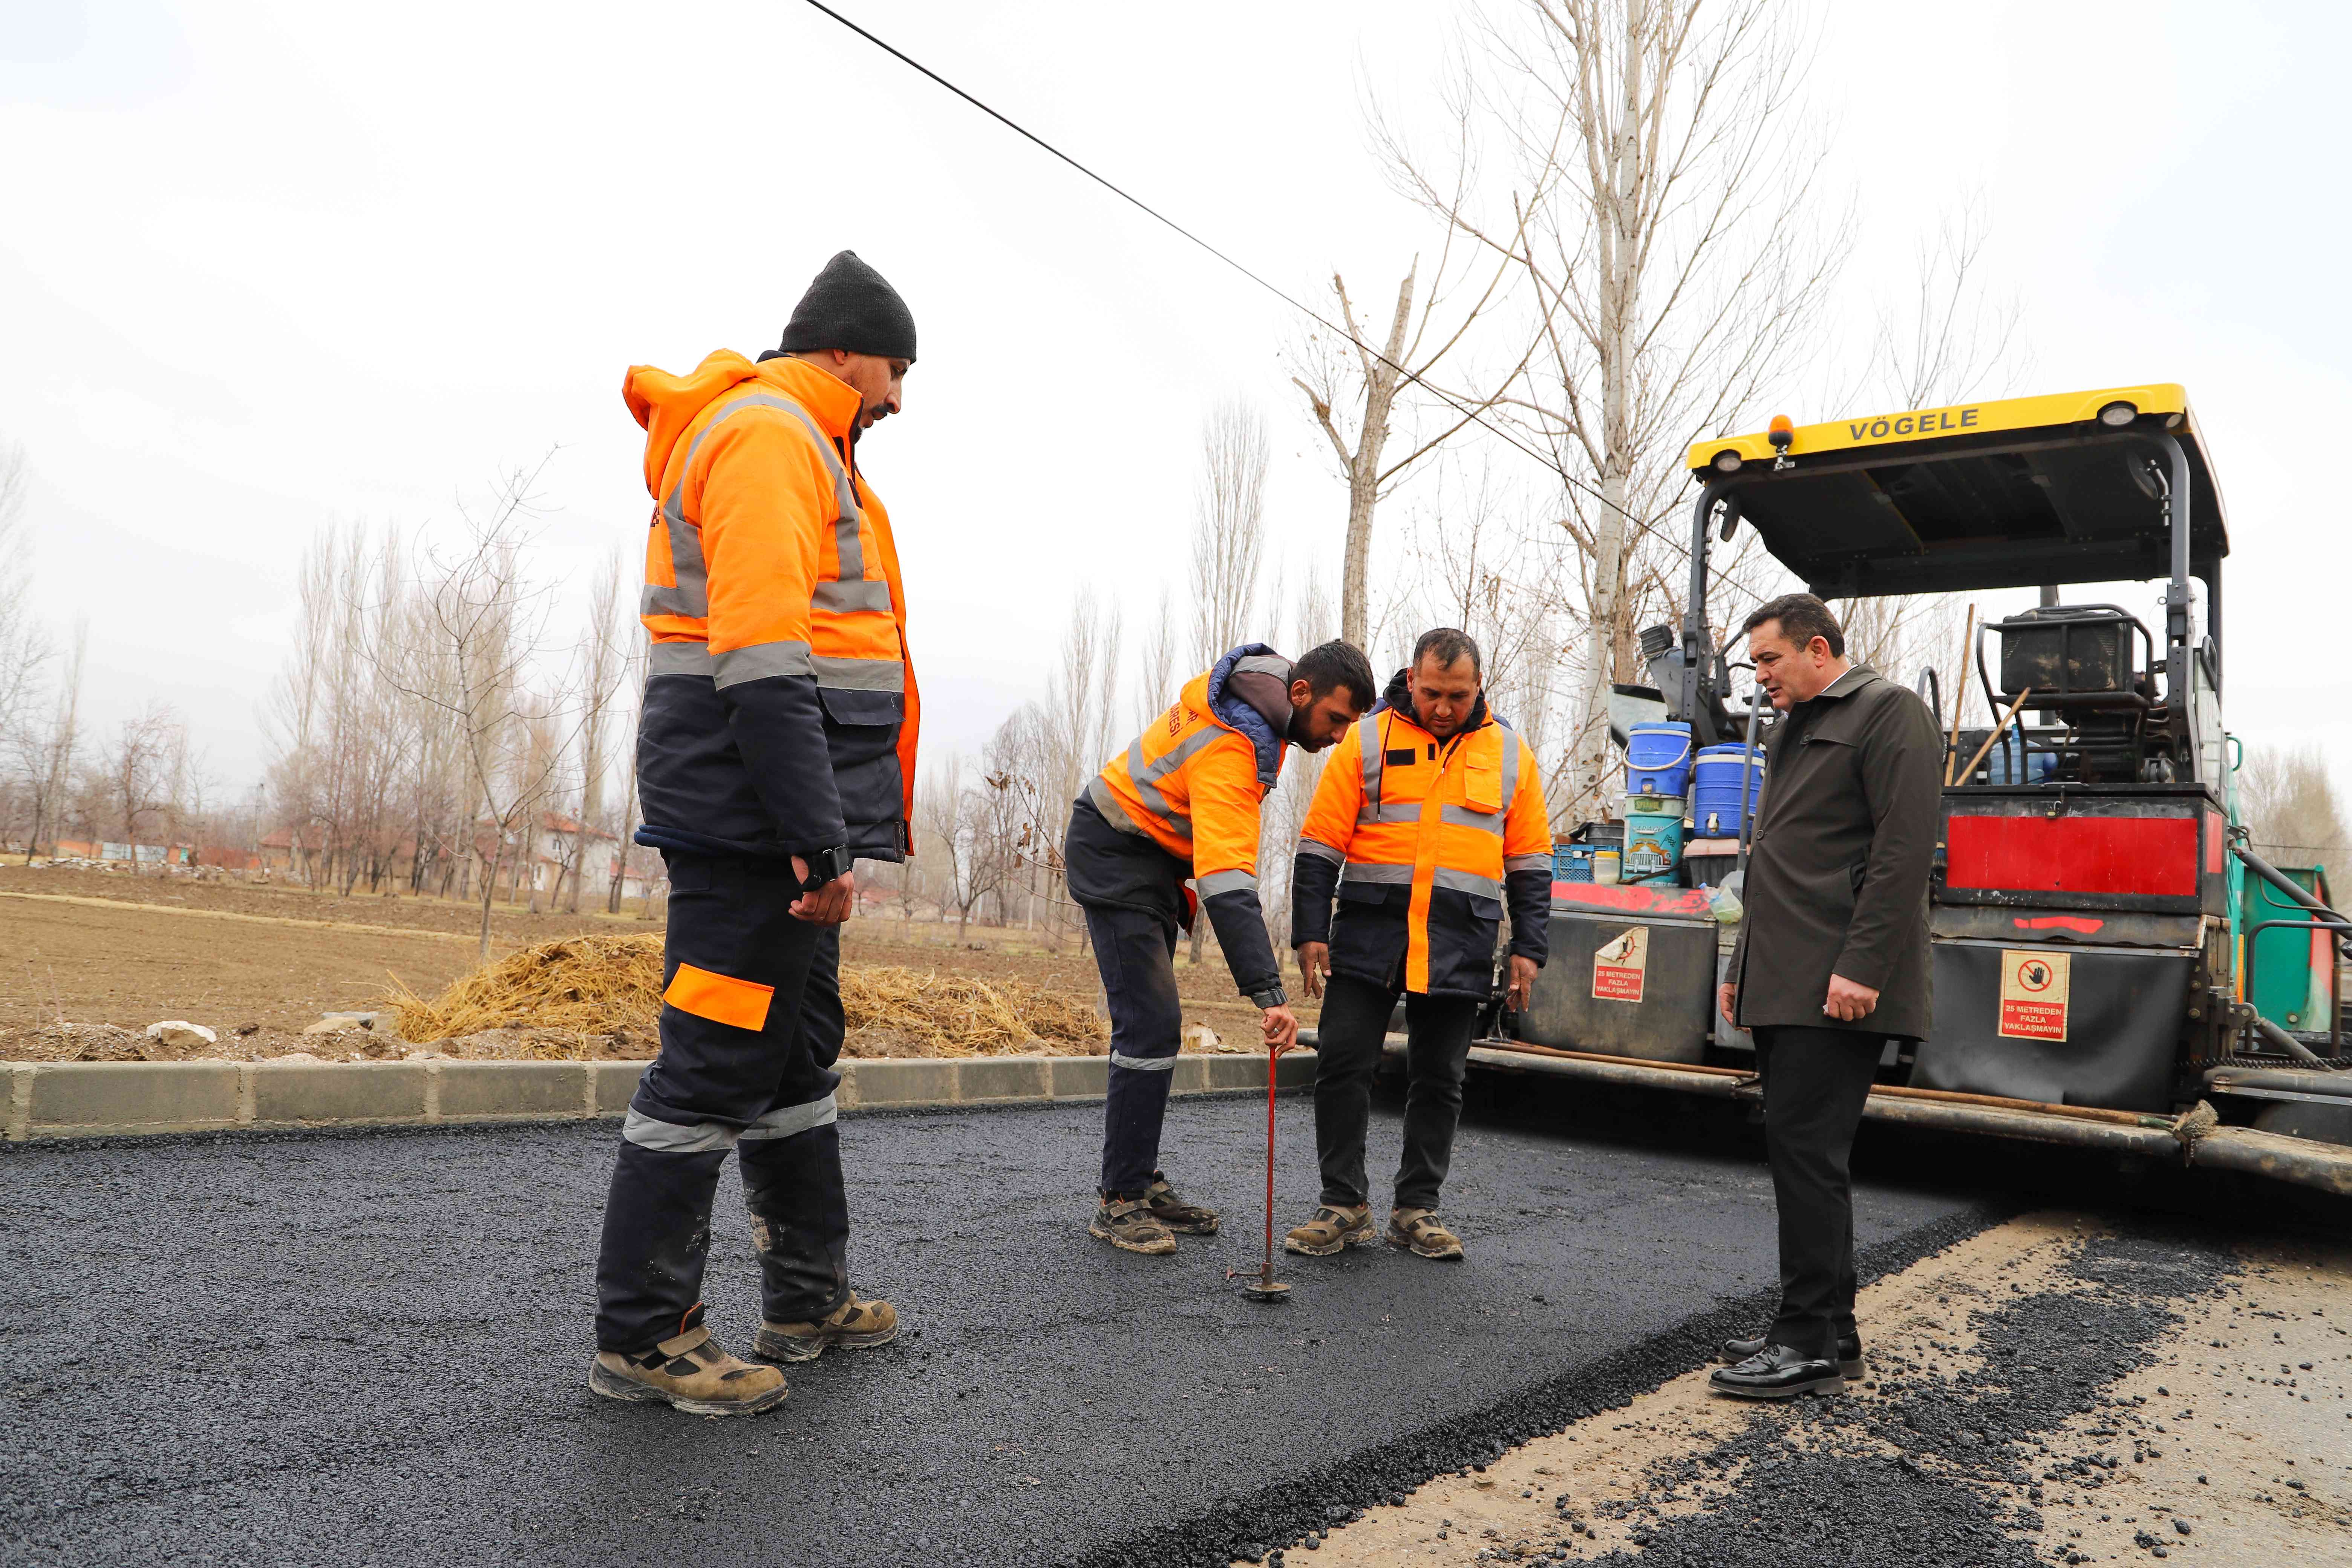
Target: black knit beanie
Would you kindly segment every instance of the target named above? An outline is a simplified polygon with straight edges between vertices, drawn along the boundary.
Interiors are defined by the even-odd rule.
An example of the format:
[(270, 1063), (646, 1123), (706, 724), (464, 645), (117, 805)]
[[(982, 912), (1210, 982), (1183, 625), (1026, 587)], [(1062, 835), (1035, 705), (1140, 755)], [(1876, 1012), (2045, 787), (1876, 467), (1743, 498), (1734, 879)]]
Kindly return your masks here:
[(916, 359), (917, 337), (912, 315), (902, 298), (878, 273), (850, 250), (843, 250), (825, 264), (799, 301), (783, 333), (779, 353), (787, 353), (832, 349), (910, 361)]

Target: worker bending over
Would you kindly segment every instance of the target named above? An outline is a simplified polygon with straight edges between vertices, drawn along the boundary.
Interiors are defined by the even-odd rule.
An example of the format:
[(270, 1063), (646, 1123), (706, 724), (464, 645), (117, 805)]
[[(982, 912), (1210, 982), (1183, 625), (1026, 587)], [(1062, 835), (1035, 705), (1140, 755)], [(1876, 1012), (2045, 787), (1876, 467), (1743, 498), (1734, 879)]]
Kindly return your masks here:
[(652, 637), (637, 757), (645, 820), (636, 840), (663, 850), (670, 878), (659, 1056), (646, 1072), (627, 1112), (604, 1222), (592, 1389), (615, 1398), (665, 1402), (698, 1415), (754, 1414), (786, 1397), (782, 1373), (728, 1355), (710, 1336), (699, 1300), (716, 1182), (729, 1150), (737, 1151), (764, 1293), (754, 1352), (771, 1360), (808, 1361), (830, 1346), (877, 1346), (897, 1334), (894, 1308), (856, 1296), (846, 1275), (847, 1212), (834, 1099), (845, 1024), (838, 982), (838, 927), (853, 912), (853, 859), (902, 860), (908, 850), (919, 703), (904, 637), (905, 603), (890, 523), (855, 460), (858, 434), (898, 409), (917, 337), (908, 307), (875, 270), (845, 250), (826, 264), (796, 308), (778, 350), (753, 363), (720, 350), (683, 378), (641, 365), (627, 374), (626, 401), (646, 433), (646, 479), (657, 503), (650, 531), (642, 618)]
[(1295, 1043), (1297, 1031), (1258, 898), (1256, 870), (1262, 799), (1277, 780), (1287, 743), (1318, 752), (1341, 735), (1371, 701), (1375, 680), (1361, 651), (1335, 640), (1313, 648), (1294, 664), (1261, 643), (1235, 647), (1185, 686), (1179, 699), (1100, 773), (1075, 802), (1064, 847), (1068, 888), (1085, 912), (1112, 1023), (1100, 1196), (1089, 1233), (1126, 1250), (1160, 1255), (1175, 1251), (1174, 1232), (1214, 1234), (1217, 1215), (1179, 1197), (1159, 1167), (1159, 1142), (1183, 1020), (1172, 963), (1179, 927), (1188, 928), (1203, 904), (1239, 990), (1263, 1009), (1263, 1037), (1277, 1056)]
[(1370, 1083), (1400, 993), (1406, 1007), (1408, 1086), (1402, 1149), (1387, 1241), (1427, 1258), (1460, 1260), (1464, 1247), (1436, 1214), (1460, 1111), (1466, 1056), (1480, 1008), (1491, 1000), (1500, 920), (1507, 899), (1511, 922), (1507, 1004), (1520, 1011), (1546, 954), (1552, 863), (1548, 814), (1537, 763), (1526, 742), (1486, 708), (1479, 647), (1459, 629), (1426, 632), (1374, 710), (1340, 742), (1324, 772), (1303, 831), (1293, 870), (1293, 931), (1307, 994), (1327, 994), (1318, 1026), (1316, 1122), (1322, 1195), (1313, 1217), (1286, 1234), (1286, 1250), (1318, 1257), (1374, 1240), (1365, 1173)]

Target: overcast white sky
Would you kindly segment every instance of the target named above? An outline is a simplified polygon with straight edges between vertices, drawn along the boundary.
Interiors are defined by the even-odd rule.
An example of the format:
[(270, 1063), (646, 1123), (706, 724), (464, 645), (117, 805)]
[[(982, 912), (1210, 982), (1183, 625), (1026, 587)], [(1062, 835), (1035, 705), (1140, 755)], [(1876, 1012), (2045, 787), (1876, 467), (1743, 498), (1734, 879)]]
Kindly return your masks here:
[[(48, 616), (90, 623), (89, 710), (103, 724), (157, 695), (184, 710), (220, 784), (236, 789), (263, 762), (256, 709), (286, 646), (296, 562), (318, 529), (348, 519), (441, 527), (497, 473), (548, 452), (546, 563), (580, 583), (611, 544), (642, 545), (641, 437), (618, 396), (629, 363), (686, 369), (714, 347), (767, 347), (815, 267), (854, 247), (908, 298), (922, 336), (906, 416), (877, 431), (863, 456), (898, 526), (930, 740), (972, 746), (1018, 701), (1038, 691), (1070, 594), (1089, 583), (1143, 612), (1181, 567), (1201, 415), (1223, 395), (1254, 397), (1274, 419), (1281, 548), (1335, 579), (1344, 501), (1277, 360), (1290, 321), (1281, 305), (795, 0), (656, 7), (418, 3), (395, 7), (146, 0), (0, 0), (0, 440), (23, 443), (33, 470), (34, 574)], [(2332, 461), (2352, 426), (2340, 69), (2352, 47), (2347, 5), (2029, 3), (1917, 7), (1831, 0), (1813, 85), (1835, 128), (1830, 184), (1855, 195), (1864, 222), (1839, 308), (1851, 325), (1906, 276), (1916, 242), (1978, 190), (1992, 216), (1991, 280), (2021, 299), (2036, 392), (2175, 379), (2190, 387), (2230, 504), (2230, 721), (2253, 740), (2317, 737), (2352, 773), (2352, 736), (2330, 635), (2352, 556)], [(1368, 0), (1150, 7), (961, 0), (840, 0), (844, 10), (1298, 291), (1339, 266), (1381, 294), (1433, 235), (1385, 186), (1361, 132), (1366, 84), (1413, 116), (1428, 105), (1455, 8)], [(1802, 422), (1853, 411), (1806, 406), (1793, 386), (1785, 408)]]

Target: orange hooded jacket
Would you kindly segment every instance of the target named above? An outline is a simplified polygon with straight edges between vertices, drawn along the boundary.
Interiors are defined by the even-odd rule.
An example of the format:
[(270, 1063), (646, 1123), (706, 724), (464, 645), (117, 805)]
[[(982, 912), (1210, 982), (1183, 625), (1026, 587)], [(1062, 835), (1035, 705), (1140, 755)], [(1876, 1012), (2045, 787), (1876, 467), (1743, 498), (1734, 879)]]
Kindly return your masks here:
[(856, 390), (808, 362), (780, 356), (757, 364), (722, 349), (685, 376), (634, 366), (624, 382), (627, 405), (647, 434), (644, 475), (656, 504), (648, 534), (642, 619), (653, 639), (639, 750), (644, 843), (696, 852), (776, 857), (847, 847), (859, 858), (899, 860), (909, 848), (919, 702), (905, 637), (905, 597), (888, 515), (856, 468), (852, 434), (862, 405)]

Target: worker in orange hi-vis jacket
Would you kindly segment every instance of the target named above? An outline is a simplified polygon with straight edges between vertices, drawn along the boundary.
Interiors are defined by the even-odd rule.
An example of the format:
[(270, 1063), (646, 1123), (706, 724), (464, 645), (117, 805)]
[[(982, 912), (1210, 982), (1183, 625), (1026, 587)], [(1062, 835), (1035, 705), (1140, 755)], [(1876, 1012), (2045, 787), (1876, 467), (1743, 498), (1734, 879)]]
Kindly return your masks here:
[(1465, 632), (1446, 627), (1425, 633), (1376, 708), (1341, 741), (1325, 769), (1299, 842), (1293, 872), (1293, 932), (1307, 995), (1328, 988), (1318, 1028), (1317, 1131), (1323, 1192), (1316, 1215), (1286, 1235), (1286, 1250), (1317, 1257), (1375, 1240), (1365, 1171), (1370, 1086), (1400, 994), (1406, 1011), (1408, 1084), (1402, 1152), (1387, 1241), (1427, 1258), (1460, 1260), (1463, 1244), (1436, 1215), (1460, 1111), (1466, 1056), (1479, 1012), (1493, 997), (1501, 917), (1510, 913), (1507, 1005), (1521, 1011), (1547, 952), (1552, 860), (1548, 813), (1538, 767), (1526, 741), (1486, 708), (1479, 647)]
[(919, 704), (905, 638), (906, 605), (890, 521), (856, 461), (859, 435), (899, 409), (917, 341), (911, 312), (877, 272), (846, 250), (828, 262), (796, 307), (779, 348), (753, 362), (722, 350), (682, 377), (641, 365), (627, 373), (625, 401), (646, 433), (645, 478), (656, 503), (648, 536), (643, 619), (651, 639), (637, 759), (644, 822), (636, 841), (663, 850), (669, 879), (660, 1049), (628, 1107), (604, 1222), (592, 1389), (614, 1398), (664, 1402), (698, 1415), (746, 1415), (774, 1406), (788, 1392), (782, 1373), (728, 1355), (705, 1327), (700, 1291), (719, 1166), (737, 1152), (764, 1290), (754, 1352), (769, 1360), (805, 1361), (831, 1347), (879, 1346), (898, 1332), (893, 1306), (858, 1298), (846, 1279), (847, 1210), (834, 1100), (845, 1022), (838, 984), (839, 928), (855, 905), (854, 859), (901, 860), (908, 851)]
[(1291, 662), (1261, 643), (1235, 647), (1187, 684), (1177, 700), (1103, 769), (1074, 803), (1064, 849), (1067, 886), (1086, 915), (1112, 1022), (1103, 1167), (1090, 1234), (1130, 1252), (1172, 1254), (1175, 1233), (1214, 1234), (1214, 1211), (1180, 1197), (1159, 1166), (1159, 1139), (1183, 1021), (1172, 963), (1178, 931), (1206, 912), (1240, 992), (1262, 1008), (1265, 1042), (1277, 1055), (1295, 1043), (1297, 1030), (1258, 897), (1256, 874), (1263, 797), (1276, 784), (1288, 744), (1317, 752), (1330, 745), (1370, 703), (1375, 683), (1368, 661), (1352, 645), (1331, 641)]

